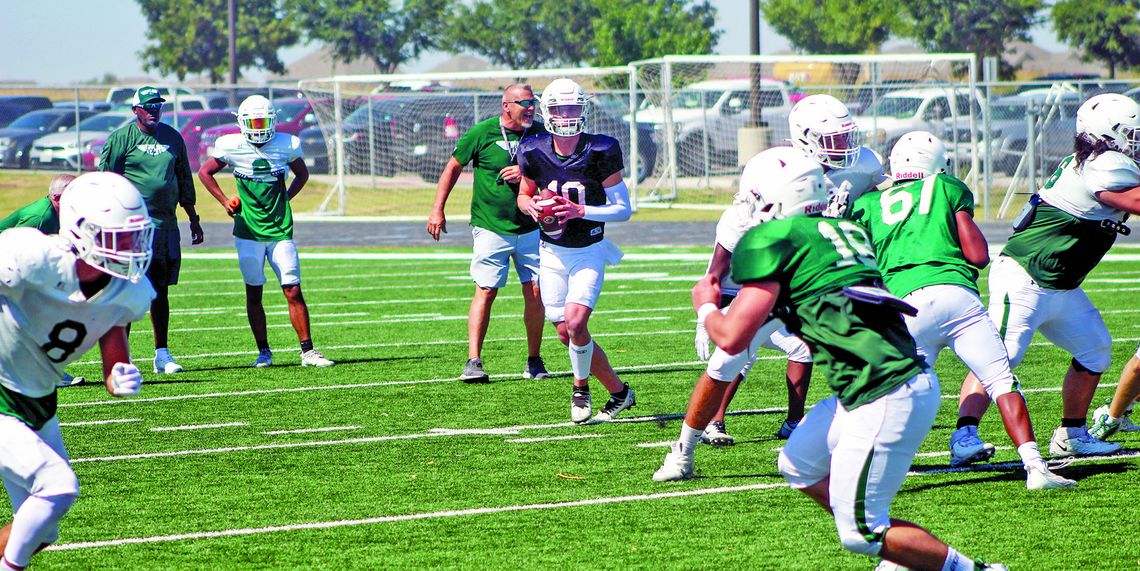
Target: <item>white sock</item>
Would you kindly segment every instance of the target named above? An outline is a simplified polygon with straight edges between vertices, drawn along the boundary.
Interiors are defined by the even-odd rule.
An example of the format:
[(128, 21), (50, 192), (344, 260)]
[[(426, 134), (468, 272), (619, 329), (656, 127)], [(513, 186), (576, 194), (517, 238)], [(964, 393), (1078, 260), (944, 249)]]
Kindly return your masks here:
[(17, 567), (27, 567), (31, 557), (45, 540), (49, 531), (61, 520), (76, 499), (74, 495), (43, 497), (29, 496), (14, 514), (9, 539), (3, 557), (6, 562)]
[(958, 552), (951, 546), (948, 550), (947, 558), (943, 564), (942, 571), (975, 571), (976, 567), (974, 561)]
[(700, 443), (703, 433), (703, 429), (692, 428), (683, 422), (679, 440), (682, 445), (682, 451), (689, 456), (693, 456), (696, 446)]
[(570, 361), (573, 375), (575, 379), (579, 380), (588, 379), (590, 375), (592, 357), (594, 350), (594, 343), (591, 339), (586, 345), (582, 346), (575, 345), (572, 341), (568, 345)]
[(1021, 458), (1025, 468), (1036, 467), (1042, 469), (1046, 468), (1044, 461), (1040, 453), (1037, 443), (1033, 441), (1030, 441), (1018, 446), (1017, 451)]

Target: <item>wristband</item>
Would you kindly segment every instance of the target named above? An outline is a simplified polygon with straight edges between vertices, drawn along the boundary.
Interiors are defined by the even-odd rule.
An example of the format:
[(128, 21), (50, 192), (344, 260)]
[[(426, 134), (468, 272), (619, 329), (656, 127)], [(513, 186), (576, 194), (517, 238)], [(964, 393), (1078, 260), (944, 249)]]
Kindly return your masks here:
[(706, 319), (712, 313), (719, 311), (719, 309), (716, 304), (709, 302), (701, 305), (697, 311), (697, 323), (703, 327)]

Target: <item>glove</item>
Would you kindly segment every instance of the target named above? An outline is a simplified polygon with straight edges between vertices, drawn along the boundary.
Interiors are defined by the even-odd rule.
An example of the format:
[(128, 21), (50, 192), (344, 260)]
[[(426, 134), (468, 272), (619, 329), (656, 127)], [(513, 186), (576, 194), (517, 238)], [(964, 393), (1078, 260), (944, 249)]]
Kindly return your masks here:
[(142, 376), (140, 370), (134, 365), (130, 363), (116, 363), (113, 367), (111, 376), (112, 394), (119, 397), (128, 396), (134, 396), (140, 393), (142, 385)]
[(699, 322), (697, 323), (695, 335), (695, 346), (697, 357), (703, 361), (709, 361), (711, 354), (710, 343), (710, 339), (706, 329), (703, 323)]
[(828, 203), (823, 211), (822, 216), (829, 218), (840, 218), (844, 216), (847, 210), (848, 206), (850, 192), (852, 185), (850, 181), (844, 180), (837, 188), (833, 188), (828, 197)]

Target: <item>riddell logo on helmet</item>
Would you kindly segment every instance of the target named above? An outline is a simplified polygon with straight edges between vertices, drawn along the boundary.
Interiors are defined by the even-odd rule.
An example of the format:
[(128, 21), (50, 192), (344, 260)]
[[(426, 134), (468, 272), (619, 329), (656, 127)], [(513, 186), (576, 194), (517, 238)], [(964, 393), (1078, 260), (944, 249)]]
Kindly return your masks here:
[(804, 209), (805, 214), (811, 214), (820, 213), (824, 211), (826, 207), (826, 203), (822, 202), (807, 205)]
[(901, 171), (894, 176), (895, 180), (913, 179), (921, 179), (925, 178), (926, 174), (920, 171)]

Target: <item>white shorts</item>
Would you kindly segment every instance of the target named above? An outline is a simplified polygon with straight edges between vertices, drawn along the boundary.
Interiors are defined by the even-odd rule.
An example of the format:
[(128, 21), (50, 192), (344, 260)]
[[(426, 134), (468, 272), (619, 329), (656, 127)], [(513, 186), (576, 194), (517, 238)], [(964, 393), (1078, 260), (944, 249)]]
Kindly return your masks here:
[(268, 261), (282, 287), (295, 285), (299, 285), (301, 279), (299, 257), (293, 240), (284, 240), (272, 242), (264, 242), (244, 239), (235, 237), (235, 245), (238, 255), (239, 265), (245, 284), (252, 286), (261, 286), (265, 284), (264, 263)]
[(546, 318), (553, 323), (559, 323), (565, 320), (565, 304), (572, 303), (594, 308), (603, 286), (605, 266), (618, 263), (623, 254), (611, 241), (604, 240), (582, 248), (569, 248), (542, 242), (540, 248), (540, 264), (539, 279), (541, 296), (545, 309)]
[[(58, 419), (53, 417), (38, 431), (33, 430), (16, 418), (0, 414), (0, 472), (14, 512), (32, 495), (43, 497), (78, 494), (78, 481), (68, 462), (69, 458), (62, 439)], [(58, 540), (58, 525), (45, 536), (46, 543)]]
[(917, 375), (888, 395), (849, 411), (840, 405), (834, 396), (824, 399), (810, 409), (779, 455), (778, 466), (792, 488), (801, 490), (830, 476), (830, 500), (840, 538), (845, 547), (863, 545), (867, 552), (877, 552), (882, 535), (889, 526), (889, 507), (904, 481), (916, 453), (933, 424), (940, 404), (940, 391), (937, 377), (928, 370)]
[(481, 227), (472, 227), (473, 244), (473, 255), (470, 268), (471, 278), (479, 288), (498, 289), (503, 287), (507, 284), (510, 261), (514, 259), (515, 269), (520, 283), (533, 282), (539, 271), (539, 230), (519, 235), (499, 234)]
[[(730, 355), (718, 347), (713, 352), (706, 367), (706, 372), (711, 379), (722, 382), (732, 382), (738, 375), (746, 377), (757, 357), (757, 349), (763, 347), (786, 352), (789, 361), (804, 363), (812, 363), (811, 352), (803, 341), (788, 332), (782, 321), (773, 318), (762, 326), (752, 340), (747, 350), (734, 355)], [(721, 312), (728, 311), (724, 307)]]
[(981, 382), (992, 400), (1012, 391), (1014, 382), (1004, 344), (976, 293), (970, 289), (957, 285), (936, 285), (921, 288), (907, 295), (904, 300), (919, 310), (916, 316), (905, 316), (907, 327), (916, 342), (919, 353), (933, 369), (941, 349), (948, 347), (959, 357)]
[(1102, 373), (1108, 368), (1111, 358), (1111, 337), (1099, 312), (1080, 288), (1069, 290), (1053, 290), (1038, 286), (1016, 260), (1000, 255), (994, 262), (989, 275), (990, 298), (989, 314), (1005, 343), (1011, 367), (1016, 367), (1022, 359), (1034, 335), (1039, 330), (1049, 340), (1072, 355), (1079, 364), (1093, 372)]

